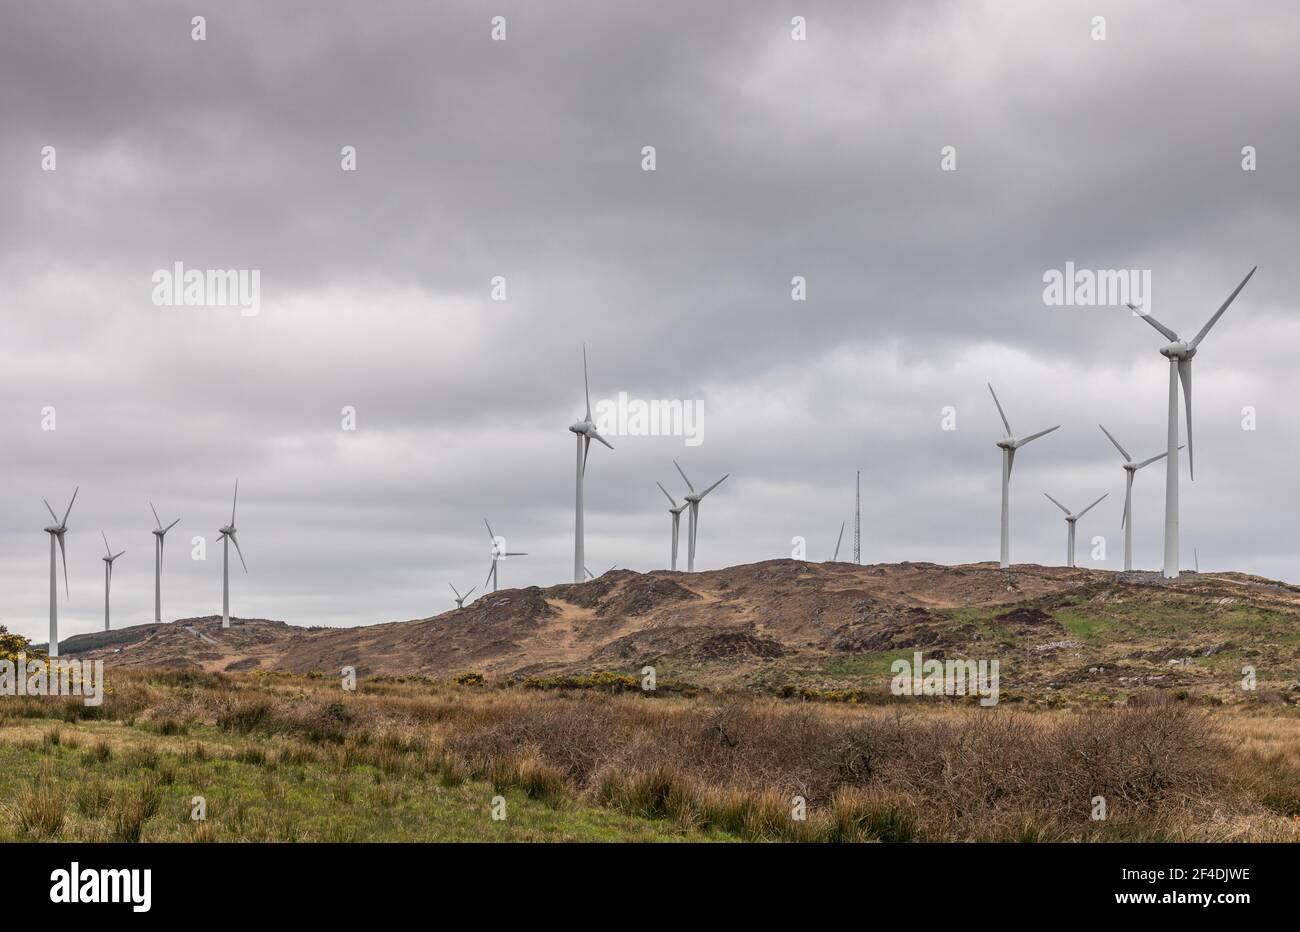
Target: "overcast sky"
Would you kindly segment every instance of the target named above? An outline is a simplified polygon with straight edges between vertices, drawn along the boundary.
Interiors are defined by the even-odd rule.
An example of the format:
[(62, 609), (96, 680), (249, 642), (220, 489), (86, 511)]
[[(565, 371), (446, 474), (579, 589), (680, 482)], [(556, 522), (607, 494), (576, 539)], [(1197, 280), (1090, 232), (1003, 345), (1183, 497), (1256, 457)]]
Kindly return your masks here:
[[(731, 475), (703, 504), (697, 564), (704, 569), (791, 555), (793, 537), (806, 537), (809, 559), (829, 559), (842, 521), (850, 557), (855, 469), (862, 469), (862, 561), (997, 559), (1001, 426), (984, 383), (992, 380), (1017, 432), (1064, 425), (1020, 454), (1012, 484), (1013, 562), (1063, 563), (1066, 525), (1042, 490), (1075, 508), (1111, 492), (1078, 526), (1082, 565), (1121, 568), (1123, 470), (1098, 421), (1141, 459), (1164, 449), (1167, 369), (1158, 333), (1120, 307), (1046, 307), (1043, 273), (1065, 267), (1151, 270), (1153, 314), (1190, 338), (1254, 264), (1261, 268), (1195, 357), (1196, 482), (1183, 470), (1183, 562), (1298, 581), (1296, 318), (1290, 307), (1300, 206), (1297, 161), (1300, 11), (1293, 3), (922, 3), (606, 3), (516, 2), (74, 3), (27, 0), (0, 12), (0, 458), (0, 623), (44, 641), (48, 609), (47, 498), (60, 514), (79, 483), (67, 538), (71, 599), (60, 604), (61, 636), (102, 627), (104, 529), (115, 550), (114, 625), (152, 621), (152, 499), (172, 531), (163, 581), (166, 619), (221, 611), (218, 533), (240, 477), (239, 536), (250, 571), (232, 573), (232, 613), (304, 624), (351, 625), (429, 616), (452, 607), (447, 582), (482, 588), (489, 563), (485, 517), (521, 556), (501, 565), (502, 586), (558, 583), (572, 577), (574, 436), (565, 428), (583, 413), (581, 344), (588, 343), (593, 400), (627, 395), (704, 403), (704, 438), (611, 436), (615, 451), (593, 447), (586, 480), (588, 566), (667, 567), (670, 519), (655, 480), (680, 494), (675, 457), (698, 485)], [(259, 270), (261, 310), (155, 306), (152, 275), (179, 262), (188, 268)], [(1164, 470), (1140, 472), (1134, 493), (1137, 562), (1160, 564)], [(1104, 534), (1108, 560), (1093, 563), (1087, 541)], [(506, 41), (491, 40), (491, 16), (506, 17)], [(192, 40), (192, 15), (206, 14), (206, 40)], [(357, 171), (341, 170), (342, 147), (355, 146)], [(1257, 171), (1242, 171), (1242, 147), (1256, 147)], [(956, 147), (956, 171), (941, 170), (942, 147)], [(791, 300), (793, 277), (806, 277), (807, 301)], [(192, 538), (207, 538), (207, 561), (192, 560)], [(357, 430), (342, 430), (343, 406), (356, 406)], [(791, 38), (794, 15), (806, 17), (807, 41)], [(642, 147), (655, 146), (656, 171), (642, 171)], [(492, 301), (492, 277), (505, 277), (506, 301)], [(1243, 407), (1256, 408), (1257, 430), (1242, 431)], [(955, 408), (957, 430), (942, 430), (944, 407)]]

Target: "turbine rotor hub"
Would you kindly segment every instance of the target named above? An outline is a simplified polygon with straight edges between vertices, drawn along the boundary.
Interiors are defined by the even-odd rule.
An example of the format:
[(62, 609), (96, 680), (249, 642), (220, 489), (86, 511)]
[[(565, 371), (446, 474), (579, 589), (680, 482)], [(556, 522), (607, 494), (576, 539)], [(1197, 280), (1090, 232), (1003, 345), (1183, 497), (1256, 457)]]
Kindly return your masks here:
[(1160, 353), (1170, 359), (1183, 360), (1191, 359), (1196, 353), (1196, 349), (1189, 346), (1186, 342), (1180, 340), (1168, 344), (1160, 349)]

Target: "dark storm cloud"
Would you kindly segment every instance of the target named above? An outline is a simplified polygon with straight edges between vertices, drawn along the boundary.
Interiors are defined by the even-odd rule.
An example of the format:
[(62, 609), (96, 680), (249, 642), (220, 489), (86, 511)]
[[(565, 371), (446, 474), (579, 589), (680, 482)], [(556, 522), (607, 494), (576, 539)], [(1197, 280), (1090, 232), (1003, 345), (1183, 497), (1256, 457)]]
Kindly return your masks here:
[[(1253, 264), (1262, 268), (1196, 359), (1197, 483), (1184, 483), (1184, 549), (1207, 564), (1294, 578), (1294, 505), (1282, 494), (1295, 449), (1288, 277), (1297, 216), (1295, 58), (1300, 12), (1280, 2), (1239, 14), (1220, 4), (1136, 4), (1111, 12), (1079, 4), (695, 4), (216, 4), (10, 4), (0, 34), (0, 278), (6, 297), (0, 390), (7, 466), (0, 545), (4, 623), (42, 637), (47, 596), (43, 496), (57, 506), (82, 484), (69, 535), (73, 599), (61, 612), (68, 634), (96, 627), (101, 584), (97, 529), (128, 550), (113, 577), (120, 623), (150, 617), (149, 498), (183, 521), (168, 546), (168, 616), (218, 610), (220, 565), (190, 559), (190, 537), (214, 538), (241, 476), (241, 535), (251, 572), (232, 581), (235, 612), (337, 625), (427, 615), (450, 606), (445, 581), (481, 586), (488, 564), (484, 515), (525, 557), (502, 568), (503, 585), (561, 581), (572, 563), (572, 418), (581, 412), (580, 342), (589, 342), (594, 396), (704, 399), (705, 444), (626, 436), (597, 451), (588, 478), (588, 565), (664, 566), (669, 522), (655, 479), (678, 492), (674, 456), (700, 481), (733, 475), (704, 505), (699, 556), (705, 567), (790, 554), (792, 537), (806, 537), (811, 559), (829, 558), (840, 522), (851, 516), (854, 469), (863, 469), (864, 560), (978, 560), (996, 555), (999, 424), (983, 383), (994, 380), (1018, 430), (1065, 424), (1016, 462), (1013, 557), (1059, 562), (1065, 529), (1042, 489), (1071, 503), (1113, 493), (1080, 527), (1083, 542), (1101, 533), (1117, 566), (1122, 473), (1097, 421), (1149, 456), (1163, 445), (1165, 372), (1156, 333), (1118, 309), (1044, 307), (1042, 275), (1049, 268), (1151, 268), (1157, 317), (1193, 333)], [(179, 261), (190, 267), (261, 269), (262, 313), (153, 306), (150, 275)], [(1152, 566), (1158, 553), (1164, 475), (1144, 471), (1135, 492), (1139, 562)], [(359, 171), (339, 171), (341, 146), (357, 146)], [(509, 40), (488, 40), (493, 14), (507, 16)], [(790, 301), (791, 276), (807, 276), (809, 301)], [(1240, 171), (1242, 146), (1258, 147), (1259, 171)], [(794, 14), (808, 17), (808, 42), (789, 40)], [(958, 171), (938, 170), (943, 145), (957, 146)], [(507, 277), (509, 301), (489, 300), (492, 276)], [(357, 406), (359, 430), (340, 431), (342, 406)], [(639, 171), (643, 145), (657, 147), (658, 171)], [(58, 148), (58, 172), (39, 170), (44, 145)], [(190, 41), (194, 13), (207, 15), (207, 41)], [(1088, 37), (1097, 13), (1108, 15), (1106, 42)], [(1239, 429), (1245, 405), (1258, 408), (1259, 430)], [(957, 409), (958, 430), (939, 430), (944, 406)], [(40, 430), (43, 407), (57, 409), (57, 431)]]

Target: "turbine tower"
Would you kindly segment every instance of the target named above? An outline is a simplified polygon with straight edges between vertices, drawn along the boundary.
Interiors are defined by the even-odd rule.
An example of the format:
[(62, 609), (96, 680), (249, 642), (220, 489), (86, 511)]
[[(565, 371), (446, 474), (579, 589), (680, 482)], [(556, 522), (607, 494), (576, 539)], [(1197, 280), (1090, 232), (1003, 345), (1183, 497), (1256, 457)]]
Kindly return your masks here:
[(1191, 363), (1199, 345), (1256, 271), (1257, 266), (1251, 270), (1190, 342), (1180, 340), (1178, 334), (1131, 304), (1127, 306), (1171, 342), (1160, 349), (1160, 353), (1169, 359), (1167, 457), (1164, 557), (1163, 575), (1167, 578), (1178, 578), (1179, 572), (1178, 421), (1178, 385), (1181, 380), (1185, 400), (1188, 440), (1189, 477), (1194, 481), (1194, 451), (1192, 435), (1192, 378)]
[[(497, 567), (498, 562), (506, 557), (527, 555), (527, 552), (507, 552), (503, 550), (504, 539), (497, 537), (485, 519), (485, 525), (488, 530), (492, 542), (491, 551), (491, 566), (485, 584), (485, 590), (489, 581), (491, 583), (493, 592), (497, 591), (498, 572)], [(583, 581), (579, 578), (578, 582)]]
[(80, 487), (77, 486), (61, 521), (47, 502), (43, 500), (55, 523), (43, 529), (50, 535), (50, 601), (48, 657), (58, 658), (57, 604), (56, 543), (63, 562), (65, 581), (65, 597), (70, 597), (67, 575), (66, 562), (65, 536), (67, 529), (66, 522)]
[(846, 521), (842, 523), (833, 557), (831, 562), (838, 562), (838, 554), (842, 540), (843, 534), (846, 525)]
[(677, 504), (675, 500), (660, 483), (655, 482), (670, 502), (672, 507), (668, 510), (671, 516), (671, 532), (672, 536), (671, 549), (671, 569), (676, 572), (676, 567), (678, 552), (680, 516), (683, 511), (689, 507), (689, 503)]
[(1067, 560), (1067, 567), (1075, 568), (1075, 533), (1077, 520), (1109, 495), (1105, 493), (1086, 508), (1077, 514), (1073, 514), (1063, 505), (1053, 497), (1044, 492), (1044, 495), (1065, 513), (1068, 527)]
[(106, 534), (101, 531), (106, 547), (106, 555), (101, 558), (105, 564), (105, 595), (104, 618), (104, 631), (110, 630), (110, 593), (113, 562), (125, 552), (123, 551), (116, 554), (112, 553), (107, 541)]
[(583, 349), (584, 377), (584, 387), (586, 398), (586, 413), (584, 419), (573, 424), (568, 429), (576, 434), (576, 485), (574, 583), (584, 582), (584, 535), (583, 490), (586, 460), (591, 440), (595, 439), (612, 450), (612, 445), (596, 431), (594, 422), (592, 422), (585, 343)]
[(460, 594), (456, 589), (455, 586), (449, 583), (449, 585), (455, 594), (455, 600), (457, 609), (462, 609), (464, 606), (464, 602), (472, 593), (478, 587), (473, 587), (464, 594)]
[(1103, 425), (1098, 425), (1125, 459), (1123, 468), (1126, 472), (1126, 495), (1122, 518), (1122, 527), (1125, 531), (1124, 569), (1129, 572), (1132, 568), (1132, 531), (1131, 496), (1134, 478), (1136, 471), (1168, 455), (1164, 452), (1140, 462), (1133, 462), (1131, 456)]
[(229, 562), (228, 558), (229, 544), (233, 542), (246, 574), (247, 568), (237, 538), (237, 530), (235, 526), (235, 510), (237, 505), (238, 483), (238, 478), (235, 484), (234, 498), (232, 502), (232, 514), (230, 522), (227, 526), (220, 528), (220, 538), (223, 543), (223, 617), (222, 628), (230, 628), (229, 597)]
[(855, 564), (861, 565), (860, 540), (860, 469), (856, 476), (855, 507), (855, 526), (854, 535), (853, 558)]
[(155, 537), (155, 622), (161, 622), (161, 584), (160, 584), (165, 534), (178, 523), (179, 518), (164, 528), (152, 503), (149, 503), (154, 514), (157, 526), (152, 532)]
[(1000, 568), (1009, 569), (1009, 483), (1016, 451), (1019, 448), (1040, 437), (1059, 429), (1058, 425), (1022, 438), (1015, 437), (1004, 412), (990, 383), (989, 387), (1006, 431), (1006, 436), (995, 444), (1003, 451), (1001, 513)]
[(693, 486), (678, 463), (674, 459), (674, 465), (690, 489), (690, 493), (686, 495), (685, 499), (689, 506), (688, 537), (688, 572), (694, 572), (694, 564), (699, 516), (699, 506), (702, 499), (725, 480), (730, 475), (727, 474), (700, 493), (696, 493)]

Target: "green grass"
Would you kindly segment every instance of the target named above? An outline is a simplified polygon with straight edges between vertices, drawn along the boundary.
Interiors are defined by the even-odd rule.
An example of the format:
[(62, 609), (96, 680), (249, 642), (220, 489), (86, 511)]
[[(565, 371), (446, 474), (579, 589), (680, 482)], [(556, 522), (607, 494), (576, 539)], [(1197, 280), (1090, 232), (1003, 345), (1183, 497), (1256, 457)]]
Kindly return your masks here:
[[(730, 835), (684, 830), (669, 822), (647, 820), (569, 799), (549, 805), (512, 788), (505, 791), (507, 819), (491, 819), (492, 798), (497, 794), (489, 783), (411, 769), (391, 774), (368, 764), (340, 767), (334, 762), (293, 763), (267, 752), (265, 763), (244, 763), (226, 754), (257, 758), (247, 753), (254, 745), (271, 746), (275, 742), (235, 741), (211, 728), (195, 728), (185, 737), (163, 738), (117, 723), (85, 722), (73, 726), (52, 720), (31, 720), (0, 731), (0, 841), (23, 840), (111, 841), (121, 839), (121, 812), (141, 794), (156, 794), (157, 802), (140, 835), (142, 841), (190, 841), (199, 825), (190, 819), (193, 796), (205, 797), (209, 827), (217, 841), (619, 841), (730, 840)], [(20, 815), (26, 804), (52, 796), (63, 804), (63, 824), (54, 833), (34, 832)], [(102, 762), (86, 752), (103, 738), (115, 747), (111, 756)], [(183, 752), (201, 742), (212, 756), (203, 761)], [(58, 731), (58, 744), (42, 739)]]
[(896, 660), (905, 659), (910, 662), (915, 650), (909, 649), (843, 655), (829, 658), (821, 668), (824, 675), (836, 679), (845, 679), (857, 681), (869, 680), (859, 684), (864, 686), (887, 685), (891, 666)]
[(1071, 636), (1090, 642), (1095, 642), (1100, 640), (1110, 633), (1113, 627), (1112, 619), (1070, 611), (1062, 610), (1055, 613), (1055, 620), (1059, 622)]

